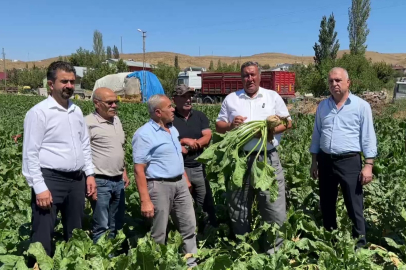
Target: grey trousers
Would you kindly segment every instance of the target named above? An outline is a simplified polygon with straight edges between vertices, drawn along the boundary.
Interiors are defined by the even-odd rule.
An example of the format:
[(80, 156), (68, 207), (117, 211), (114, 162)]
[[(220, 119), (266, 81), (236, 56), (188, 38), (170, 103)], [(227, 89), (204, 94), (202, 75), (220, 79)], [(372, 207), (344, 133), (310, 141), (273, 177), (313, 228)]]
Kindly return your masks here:
[(205, 213), (207, 213), (208, 218), (209, 222), (212, 226), (217, 227), (217, 221), (215, 211), (214, 202), (210, 186), (205, 174), (203, 164), (197, 167), (185, 168), (186, 173), (193, 187), (192, 194), (196, 204), (202, 208)]
[[(167, 226), (169, 215), (171, 216), (177, 226), (180, 233), (183, 239), (183, 252), (196, 254), (197, 250), (196, 235), (195, 236), (196, 225), (195, 214), (191, 195), (187, 186), (186, 180), (183, 178), (177, 182), (149, 181), (147, 182), (148, 190), (151, 200), (154, 206), (154, 215), (152, 223), (151, 234), (152, 238), (159, 244), (165, 244)], [(188, 266), (193, 266), (195, 261), (192, 257), (188, 262)]]
[[(268, 191), (254, 190), (250, 182), (252, 165), (256, 155), (252, 155), (248, 160), (248, 169), (244, 178), (244, 184), (242, 188), (234, 191), (227, 192), (227, 196), (229, 207), (229, 212), (231, 220), (233, 232), (237, 235), (242, 235), (250, 231), (251, 215), (251, 210), (253, 202), (254, 194), (256, 194), (258, 199), (258, 205), (259, 211), (263, 220), (268, 223), (276, 223), (281, 226), (284, 222), (286, 218), (285, 180), (279, 158), (277, 151), (267, 154), (267, 162), (276, 169), (276, 179), (278, 183), (278, 197), (276, 201), (272, 203), (270, 201), (270, 196)], [(277, 236), (276, 243), (264, 243), (269, 247), (265, 247), (268, 253), (273, 253), (273, 249), (268, 249), (275, 244), (276, 249), (278, 249), (283, 241), (284, 240)], [(260, 154), (258, 158), (259, 162), (264, 160), (263, 154)]]

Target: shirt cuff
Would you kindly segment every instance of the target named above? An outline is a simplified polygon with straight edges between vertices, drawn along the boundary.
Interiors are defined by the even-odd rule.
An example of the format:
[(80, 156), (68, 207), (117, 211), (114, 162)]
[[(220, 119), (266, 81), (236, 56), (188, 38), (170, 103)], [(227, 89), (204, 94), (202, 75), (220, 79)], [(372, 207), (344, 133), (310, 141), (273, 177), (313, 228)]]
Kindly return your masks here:
[(33, 187), (35, 194), (39, 194), (49, 189), (47, 187), (45, 183), (46, 182), (39, 182), (35, 184), (34, 183)]
[(86, 177), (87, 176), (91, 175), (89, 174), (94, 174), (94, 170), (92, 169), (87, 169), (89, 170), (85, 170)]

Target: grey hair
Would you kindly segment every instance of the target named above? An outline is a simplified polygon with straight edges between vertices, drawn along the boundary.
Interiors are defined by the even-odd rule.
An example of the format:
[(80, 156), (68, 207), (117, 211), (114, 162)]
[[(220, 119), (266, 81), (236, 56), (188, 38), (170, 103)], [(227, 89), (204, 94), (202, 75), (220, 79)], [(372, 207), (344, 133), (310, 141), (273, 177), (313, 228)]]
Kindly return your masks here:
[(259, 74), (260, 76), (261, 74), (261, 70), (259, 66), (258, 62), (250, 61), (248, 61), (244, 63), (241, 66), (241, 76), (243, 76), (243, 72), (246, 67), (252, 66), (256, 66), (258, 68)]
[(147, 104), (148, 108), (148, 112), (151, 114), (153, 114), (157, 108), (158, 108), (161, 103), (163, 98), (167, 96), (166, 95), (160, 94), (155, 94), (148, 99)]
[(341, 67), (336, 67), (332, 68), (329, 72), (329, 74), (330, 74), (336, 71), (343, 71), (345, 76), (347, 80), (349, 79), (349, 75), (347, 70)]

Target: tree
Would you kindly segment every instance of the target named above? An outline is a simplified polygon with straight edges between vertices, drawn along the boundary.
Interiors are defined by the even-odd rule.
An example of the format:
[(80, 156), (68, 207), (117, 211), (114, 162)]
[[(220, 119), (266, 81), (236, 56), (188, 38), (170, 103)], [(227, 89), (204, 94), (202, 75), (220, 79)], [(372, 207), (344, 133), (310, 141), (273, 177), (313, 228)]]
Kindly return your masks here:
[(270, 69), (271, 68), (269, 64), (264, 64), (266, 65), (262, 65), (262, 68), (265, 69)]
[(214, 64), (212, 60), (211, 59), (210, 64), (208, 70), (210, 71), (214, 71), (215, 69), (214, 68)]
[(171, 97), (176, 86), (177, 82), (178, 75), (180, 71), (180, 69), (161, 62), (159, 62), (153, 72), (158, 78), (159, 79), (164, 90), (166, 95)]
[(220, 72), (221, 70), (222, 72), (222, 64), (220, 59), (219, 58), (217, 65), (216, 71)]
[(175, 68), (179, 68), (178, 60), (178, 56), (176, 54), (174, 61), (174, 66)]
[(77, 66), (87, 67), (96, 68), (101, 66), (102, 61), (98, 58), (94, 52), (90, 52), (89, 50), (83, 49), (81, 46), (77, 51), (70, 56), (68, 60), (72, 65)]
[(119, 59), (120, 57), (118, 49), (114, 44), (113, 51), (113, 55), (115, 59)]
[(350, 53), (356, 55), (364, 55), (367, 47), (367, 45), (365, 45), (369, 31), (367, 27), (367, 20), (368, 20), (371, 8), (370, 7), (370, 0), (352, 0), (352, 5), (348, 12), (349, 14), (349, 22), (348, 27), (350, 43)]
[(339, 49), (339, 42), (337, 39), (336, 41), (337, 33), (335, 30), (335, 21), (333, 13), (329, 17), (328, 22), (326, 16), (323, 16), (322, 20), (320, 24), (319, 39), (319, 44), (315, 43), (313, 47), (315, 54), (314, 60), (317, 66), (319, 66), (323, 60), (335, 60), (337, 56), (337, 53)]
[(102, 33), (97, 30), (95, 30), (93, 36), (93, 51), (100, 61), (103, 62), (105, 59), (105, 50), (103, 44), (103, 40)]
[(107, 46), (106, 51), (106, 55), (107, 59), (111, 59), (112, 57), (112, 50), (110, 46)]
[(129, 70), (129, 69), (125, 62), (121, 59), (120, 58), (116, 65), (117, 69), (117, 72), (128, 72)]
[(106, 63), (102, 63), (98, 68), (87, 69), (89, 70), (87, 71), (82, 79), (81, 83), (82, 88), (86, 89), (91, 90), (93, 89), (96, 81), (97, 80), (107, 75), (111, 74), (115, 74), (117, 71), (117, 67), (114, 65), (110, 65)]

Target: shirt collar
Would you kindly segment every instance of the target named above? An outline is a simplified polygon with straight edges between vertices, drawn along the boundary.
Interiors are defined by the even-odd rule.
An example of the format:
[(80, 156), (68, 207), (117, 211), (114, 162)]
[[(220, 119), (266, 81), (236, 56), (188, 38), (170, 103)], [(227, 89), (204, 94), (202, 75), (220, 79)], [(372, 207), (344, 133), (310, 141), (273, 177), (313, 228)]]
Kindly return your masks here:
[(70, 112), (75, 110), (76, 106), (69, 98), (68, 103), (68, 109), (66, 109), (62, 106), (50, 95), (49, 95), (47, 99), (49, 109), (56, 108), (61, 110)]
[[(150, 119), (149, 123), (150, 123), (155, 130), (156, 131), (158, 131), (160, 129), (164, 130), (161, 126), (156, 123), (153, 119)], [(169, 123), (168, 126), (169, 130), (172, 126), (172, 123)]]
[[(349, 95), (347, 99), (344, 104), (345, 105), (346, 105), (350, 104), (353, 100), (355, 96), (350, 92), (352, 91), (349, 91)], [(335, 105), (335, 101), (334, 100), (333, 95), (330, 95), (329, 99), (331, 103)]]
[[(180, 114), (176, 108), (175, 106), (175, 115), (179, 116), (177, 117), (186, 118), (184, 116)], [(189, 115), (188, 119), (189, 118), (193, 115), (194, 110), (193, 112), (193, 109), (191, 109)]]
[(264, 94), (263, 93), (264, 90), (267, 91), (261, 87), (260, 86), (256, 96), (253, 98), (249, 97), (245, 91), (245, 89), (242, 90), (239, 96), (240, 98), (249, 99), (254, 99), (263, 97)]
[(113, 124), (115, 120), (116, 116), (114, 116), (113, 121), (113, 122), (110, 121), (105, 119), (99, 115), (95, 110), (93, 113), (93, 114), (95, 118), (96, 118), (99, 123), (109, 123)]

